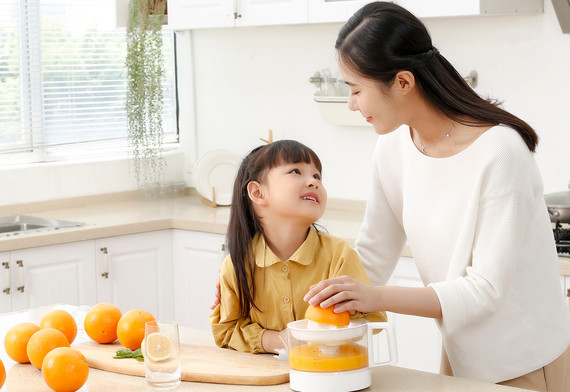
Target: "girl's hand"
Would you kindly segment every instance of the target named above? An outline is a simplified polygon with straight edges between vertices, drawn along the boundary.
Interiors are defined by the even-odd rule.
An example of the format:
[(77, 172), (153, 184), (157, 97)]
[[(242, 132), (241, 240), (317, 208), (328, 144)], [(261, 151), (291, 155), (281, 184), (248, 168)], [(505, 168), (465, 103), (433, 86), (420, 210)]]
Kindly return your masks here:
[(319, 305), (323, 308), (334, 306), (335, 312), (339, 313), (345, 311), (349, 311), (352, 315), (356, 311), (366, 313), (374, 312), (381, 310), (379, 291), (380, 287), (375, 287), (358, 281), (348, 276), (343, 276), (335, 278), (329, 279), (322, 281), (317, 284), (312, 286), (308, 293), (305, 295), (304, 300), (315, 306)]

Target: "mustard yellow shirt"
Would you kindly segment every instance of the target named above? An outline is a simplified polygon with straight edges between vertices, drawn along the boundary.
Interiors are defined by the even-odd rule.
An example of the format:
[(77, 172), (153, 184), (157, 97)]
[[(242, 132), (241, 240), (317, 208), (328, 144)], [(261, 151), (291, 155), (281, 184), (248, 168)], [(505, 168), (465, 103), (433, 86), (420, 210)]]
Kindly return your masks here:
[[(289, 260), (280, 260), (266, 244), (264, 237), (259, 234), (255, 236), (252, 244), (256, 262), (254, 276), (256, 287), (255, 302), (259, 309), (252, 308), (248, 318), (240, 318), (239, 311), (238, 287), (231, 257), (227, 256), (222, 265), (220, 278), (221, 302), (214, 310), (209, 318), (216, 344), (221, 347), (255, 353), (264, 352), (261, 341), (263, 332), (268, 329), (280, 331), (285, 329), (288, 323), (303, 318), (308, 305), (303, 299), (310, 286), (322, 280), (343, 275), (348, 275), (362, 282), (371, 283), (356, 252), (343, 240), (318, 231), (311, 227), (306, 239)], [(365, 314), (357, 313), (352, 319), (365, 317), (370, 321), (386, 321), (386, 316), (384, 312)]]

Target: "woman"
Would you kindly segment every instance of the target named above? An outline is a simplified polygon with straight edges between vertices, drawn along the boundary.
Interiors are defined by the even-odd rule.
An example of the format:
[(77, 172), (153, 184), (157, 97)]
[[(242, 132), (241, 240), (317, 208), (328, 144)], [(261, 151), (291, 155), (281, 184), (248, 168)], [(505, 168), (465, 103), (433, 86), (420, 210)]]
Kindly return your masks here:
[[(429, 34), (422, 22), (400, 6), (391, 3), (375, 2), (365, 6), (353, 15), (339, 33), (336, 45), (340, 73), (350, 89), (349, 109), (360, 111), (379, 135), (374, 157), (373, 184), (356, 247), (374, 286), (365, 285), (347, 277), (326, 280), (314, 286), (304, 298), (313, 305), (335, 306), (335, 311), (388, 311), (435, 318), (440, 328), (453, 375), (543, 391), (570, 391), (570, 319), (559, 286), (558, 265), (551, 226), (544, 201), (542, 181), (533, 156), (538, 140), (536, 133), (527, 123), (477, 95), (432, 44)], [(383, 286), (391, 276), (406, 241), (410, 246), (425, 288)]]

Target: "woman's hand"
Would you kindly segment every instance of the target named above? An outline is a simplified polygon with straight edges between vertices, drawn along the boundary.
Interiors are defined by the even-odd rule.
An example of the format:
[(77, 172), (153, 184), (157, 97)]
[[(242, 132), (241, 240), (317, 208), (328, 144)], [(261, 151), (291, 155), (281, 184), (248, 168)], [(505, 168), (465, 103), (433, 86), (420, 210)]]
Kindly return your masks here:
[(335, 312), (339, 313), (344, 311), (348, 311), (352, 314), (356, 311), (366, 313), (382, 310), (380, 303), (380, 287), (375, 287), (358, 281), (348, 276), (340, 276), (340, 277), (324, 280), (313, 286), (305, 296), (304, 300), (315, 306), (319, 305), (323, 308), (327, 308), (334, 305)]
[(220, 284), (220, 278), (219, 275), (216, 281), (216, 284), (215, 299), (213, 304), (210, 309), (213, 310), (219, 304), (220, 304), (221, 299)]

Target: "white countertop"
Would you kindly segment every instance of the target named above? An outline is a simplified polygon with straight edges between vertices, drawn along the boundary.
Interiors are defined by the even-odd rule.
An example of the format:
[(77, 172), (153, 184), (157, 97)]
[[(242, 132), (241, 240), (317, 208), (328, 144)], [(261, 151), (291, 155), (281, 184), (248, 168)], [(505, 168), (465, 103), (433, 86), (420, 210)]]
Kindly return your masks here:
[[(17, 215), (26, 215), (83, 222), (86, 226), (49, 231), (8, 236), (0, 236), (0, 251), (7, 251), (129, 234), (168, 229), (182, 229), (225, 234), (229, 217), (229, 207), (221, 206), (214, 208), (208, 206), (193, 192), (181, 197), (153, 200), (144, 200), (135, 192), (123, 193), (71, 199), (0, 207), (0, 216)], [(339, 202), (331, 201), (325, 214), (319, 223), (332, 234), (343, 238), (352, 243), (355, 238), (362, 219), (364, 206), (362, 202)]]
[[(494, 392), (523, 391), (523, 390), (459, 378), (412, 370), (392, 366), (372, 367), (372, 386), (365, 391), (432, 392), (465, 392)], [(146, 387), (145, 378), (108, 372), (95, 369), (90, 369), (88, 381), (79, 391), (104, 392), (151, 391)], [(30, 321), (38, 324), (42, 317), (51, 310), (56, 308), (66, 310), (74, 316), (78, 325), (78, 334), (74, 343), (81, 343), (89, 340), (82, 327), (85, 314), (89, 308), (66, 305), (56, 305), (33, 310), (11, 313), (0, 315), (0, 330), (3, 336), (8, 328), (21, 321)], [(34, 382), (38, 385), (43, 385), (37, 381), (41, 378), (41, 373), (30, 364), (13, 366), (14, 362), (8, 358), (1, 345), (0, 356), (7, 368), (7, 381), (1, 391), (14, 392), (26, 391), (25, 386)], [(173, 391), (201, 391), (206, 392), (229, 391), (241, 392), (250, 391), (290, 391), (288, 383), (270, 386), (253, 386), (218, 384), (190, 382), (181, 382), (180, 386)], [(214, 346), (213, 337), (210, 332), (181, 328), (181, 341), (187, 343)], [(33, 392), (44, 392), (43, 388)], [(49, 391), (46, 385), (45, 392)]]

